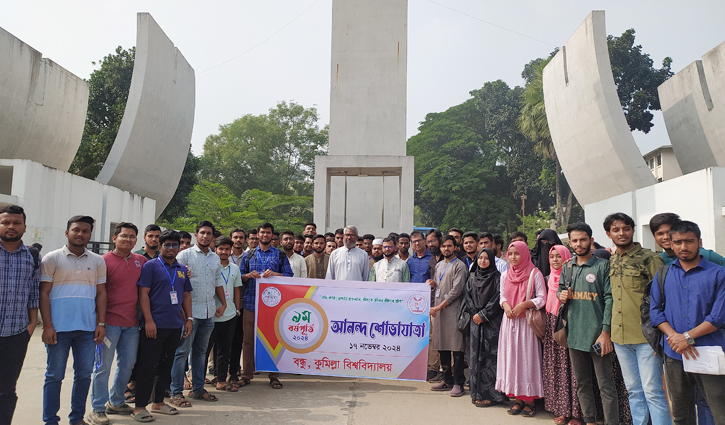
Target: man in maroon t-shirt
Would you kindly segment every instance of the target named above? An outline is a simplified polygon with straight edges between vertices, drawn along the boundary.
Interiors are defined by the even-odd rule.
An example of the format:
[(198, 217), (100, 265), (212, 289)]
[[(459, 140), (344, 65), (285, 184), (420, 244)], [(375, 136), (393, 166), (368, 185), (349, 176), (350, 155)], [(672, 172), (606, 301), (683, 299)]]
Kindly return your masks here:
[[(93, 371), (91, 393), (92, 411), (87, 418), (90, 424), (108, 424), (107, 414), (130, 414), (133, 409), (125, 403), (124, 393), (136, 361), (139, 337), (138, 306), (138, 292), (137, 285), (143, 265), (147, 260), (144, 256), (130, 252), (136, 243), (138, 231), (137, 227), (131, 223), (123, 222), (117, 225), (113, 238), (115, 249), (103, 255), (107, 268), (107, 289), (106, 338), (101, 346), (101, 365)], [(117, 353), (117, 371), (109, 393), (109, 376), (115, 353)]]

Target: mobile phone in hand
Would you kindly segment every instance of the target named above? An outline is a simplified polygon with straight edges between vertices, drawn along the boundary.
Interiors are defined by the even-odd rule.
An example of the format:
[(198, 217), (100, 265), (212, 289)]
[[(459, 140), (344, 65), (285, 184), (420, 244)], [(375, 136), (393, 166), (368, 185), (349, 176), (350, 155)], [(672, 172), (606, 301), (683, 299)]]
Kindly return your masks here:
[(597, 343), (592, 346), (592, 347), (597, 355), (600, 356), (602, 355), (602, 348), (601, 343)]

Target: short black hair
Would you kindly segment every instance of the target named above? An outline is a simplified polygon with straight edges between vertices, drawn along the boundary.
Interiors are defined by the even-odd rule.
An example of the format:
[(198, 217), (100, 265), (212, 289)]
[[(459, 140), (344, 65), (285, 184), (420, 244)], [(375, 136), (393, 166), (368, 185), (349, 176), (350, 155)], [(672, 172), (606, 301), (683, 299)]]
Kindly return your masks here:
[(274, 227), (271, 223), (267, 222), (264, 222), (260, 224), (257, 229), (258, 231), (262, 229), (270, 229), (271, 232), (274, 232)]
[(277, 236), (279, 239), (280, 233), (281, 232), (275, 231), (272, 232), (273, 236)]
[(216, 229), (213, 223), (207, 220), (202, 220), (204, 221), (199, 222), (196, 227), (196, 233), (198, 233), (201, 228), (206, 227), (210, 227), (212, 231), (212, 234), (216, 232)]
[(515, 231), (511, 233), (510, 236), (509, 240), (513, 240), (514, 238), (521, 237), (523, 238), (524, 242), (528, 243), (528, 239), (527, 235), (523, 232), (519, 231)]
[(337, 235), (344, 235), (344, 230), (343, 228), (339, 228), (335, 230), (334, 234)]
[(485, 238), (489, 239), (492, 242), (494, 242), (494, 237), (491, 233), (487, 232), (483, 232), (479, 233), (479, 240)]
[(186, 231), (181, 231), (179, 232), (181, 239), (190, 239), (190, 241), (192, 237), (190, 233)]
[(91, 230), (93, 230), (94, 224), (94, 219), (89, 216), (77, 215), (70, 218), (67, 223), (67, 230), (70, 229), (70, 228), (73, 223), (82, 222), (89, 224), (91, 226)]
[(361, 239), (364, 240), (374, 240), (375, 238), (375, 236), (371, 234), (364, 234)]
[(441, 238), (440, 243), (441, 247), (446, 241), (450, 240), (452, 241), (454, 246), (457, 246), (457, 243), (454, 237), (450, 235), (446, 235)]
[(313, 238), (313, 242), (318, 239), (321, 238), (327, 242), (325, 235), (317, 233)]
[(145, 237), (147, 233), (151, 231), (157, 231), (161, 232), (161, 228), (158, 225), (154, 224), (150, 224), (146, 226), (144, 231), (144, 235)]
[(307, 238), (315, 240), (313, 238), (313, 235), (303, 235), (304, 240), (306, 241)]
[(437, 229), (430, 229), (426, 234), (426, 240), (428, 235), (434, 234), (439, 241), (439, 243), (442, 237), (442, 233)]
[(113, 236), (117, 236), (121, 233), (123, 228), (131, 229), (136, 233), (134, 234), (138, 235), (138, 227), (133, 224), (129, 222), (121, 222), (116, 225)]
[(389, 237), (385, 237), (382, 241), (382, 243), (388, 242), (392, 242), (395, 246), (396, 242), (393, 238)]
[(0, 214), (6, 213), (9, 214), (13, 214), (22, 215), (23, 217), (23, 222), (27, 221), (26, 220), (26, 215), (23, 208), (21, 206), (15, 205), (7, 205), (9, 206), (1, 207), (0, 210)]
[(314, 222), (309, 222), (304, 225), (305, 229), (306, 227), (311, 225), (312, 226), (313, 226), (316, 230), (317, 226)]
[(473, 238), (477, 243), (479, 239), (479, 236), (477, 232), (467, 232), (463, 234), (462, 240), (468, 237), (469, 237)]
[(603, 226), (605, 231), (609, 232), (614, 221), (623, 221), (625, 225), (630, 225), (634, 230), (635, 226), (635, 223), (633, 219), (625, 213), (618, 212), (609, 215), (604, 219)]
[(217, 247), (224, 245), (233, 246), (233, 244), (232, 240), (228, 237), (224, 236), (219, 236), (221, 237), (217, 237), (214, 243), (214, 246)]
[(304, 242), (305, 238), (303, 235), (299, 234), (295, 235), (295, 240), (299, 240)]
[(250, 229), (247, 233), (248, 236), (255, 235), (259, 234), (257, 229)]
[(422, 231), (416, 230), (415, 230), (410, 233), (411, 238), (412, 240), (412, 236), (416, 235), (420, 235), (421, 237), (421, 238), (425, 239), (425, 236)]
[(246, 237), (246, 233), (243, 229), (239, 228), (236, 228), (232, 230), (229, 235), (230, 239), (232, 237), (234, 233), (238, 233), (240, 232), (245, 235), (245, 239)]
[(328, 232), (324, 234), (325, 238), (332, 238), (334, 241), (335, 234), (331, 232)]
[(695, 234), (698, 240), (701, 238), (701, 232), (698, 225), (694, 222), (681, 220), (673, 224), (669, 232), (671, 236), (677, 233), (691, 233)]
[(160, 235), (159, 240), (159, 244), (162, 245), (167, 241), (175, 241), (180, 243), (181, 237), (180, 233), (174, 230), (168, 229), (163, 231)]
[(664, 224), (668, 224), (673, 225), (680, 221), (680, 216), (674, 213), (665, 212), (657, 214), (652, 217), (649, 222), (649, 226), (653, 236), (657, 230)]
[(410, 235), (406, 233), (400, 233), (398, 236), (398, 240), (402, 238), (407, 238), (410, 242)]
[(587, 224), (583, 222), (575, 222), (577, 223), (572, 223), (568, 225), (566, 229), (568, 235), (569, 234), (570, 235), (572, 231), (582, 231), (586, 233), (591, 238), (593, 233), (591, 227)]
[(504, 241), (502, 235), (498, 234), (497, 233), (494, 237), (493, 242), (494, 240), (495, 245), (500, 246), (503, 248)]
[(280, 236), (289, 235), (294, 239), (295, 235), (291, 230), (286, 230), (282, 232), (281, 231)]
[[(222, 236), (222, 233), (220, 231), (216, 230), (214, 230), (213, 235), (216, 238), (218, 238)], [(215, 245), (216, 247), (216, 244)]]
[(454, 232), (458, 233), (462, 237), (464, 233), (461, 229), (454, 227), (453, 227), (449, 229), (447, 233)]

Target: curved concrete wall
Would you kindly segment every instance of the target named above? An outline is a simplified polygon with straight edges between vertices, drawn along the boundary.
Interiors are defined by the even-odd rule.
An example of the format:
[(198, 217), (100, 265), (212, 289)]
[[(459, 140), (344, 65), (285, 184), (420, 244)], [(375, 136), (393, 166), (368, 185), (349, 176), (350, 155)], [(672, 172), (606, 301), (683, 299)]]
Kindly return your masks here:
[(0, 27), (0, 158), (13, 159), (28, 159), (67, 172), (80, 144), (85, 122), (89, 91), (88, 83), (48, 59), (42, 58), (42, 54)]
[(186, 160), (192, 134), (195, 106), (195, 71), (154, 20), (149, 13), (139, 13), (134, 69), (126, 108), (115, 142), (104, 166), (96, 180), (129, 192), (156, 200), (156, 217), (161, 214), (172, 197), (178, 185)]
[(564, 173), (580, 204), (586, 205), (654, 184), (655, 180), (645, 163), (630, 131), (619, 102), (610, 65), (606, 36), (604, 11), (592, 11), (544, 70), (543, 85), (547, 118), (553, 142)]
[(658, 89), (665, 123), (674, 151), (683, 173), (689, 173), (714, 166), (725, 167), (725, 41), (703, 56), (701, 61), (694, 62), (661, 85)]

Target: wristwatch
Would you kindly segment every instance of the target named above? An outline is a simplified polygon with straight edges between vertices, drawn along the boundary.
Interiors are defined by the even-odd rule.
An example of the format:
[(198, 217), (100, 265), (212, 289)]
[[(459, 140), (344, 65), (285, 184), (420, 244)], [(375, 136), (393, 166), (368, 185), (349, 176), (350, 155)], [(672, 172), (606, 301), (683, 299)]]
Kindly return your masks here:
[(192, 320), (193, 322), (193, 317), (187, 317), (188, 318), (185, 320), (189, 321), (187, 320)]
[(104, 322), (99, 322), (98, 321), (97, 326), (101, 326), (106, 327), (106, 323)]
[(695, 342), (694, 338), (691, 337), (688, 332), (683, 332), (683, 336), (685, 337), (686, 341), (689, 345), (694, 345), (695, 343)]

